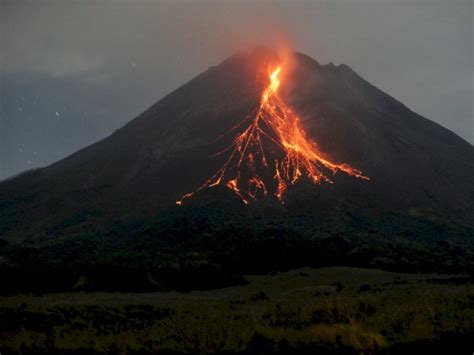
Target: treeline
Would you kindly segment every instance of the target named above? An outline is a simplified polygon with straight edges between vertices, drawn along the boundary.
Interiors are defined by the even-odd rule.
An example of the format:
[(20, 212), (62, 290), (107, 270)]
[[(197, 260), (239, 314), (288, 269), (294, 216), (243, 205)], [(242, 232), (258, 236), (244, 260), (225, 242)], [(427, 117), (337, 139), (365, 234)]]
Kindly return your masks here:
[(474, 264), (472, 230), (466, 227), (438, 222), (432, 220), (391, 213), (374, 218), (357, 214), (314, 216), (302, 215), (280, 216), (255, 216), (213, 208), (190, 208), (177, 209), (160, 215), (150, 220), (136, 220), (116, 222), (106, 234), (85, 233), (71, 238), (45, 238), (42, 244), (9, 244), (4, 242), (0, 245), (2, 293), (9, 294), (23, 292), (59, 292), (71, 290), (141, 292), (160, 290), (172, 290), (211, 289), (244, 283), (243, 275), (249, 273), (268, 273), (306, 266), (316, 267), (338, 265), (379, 268), (407, 272), (470, 272)]

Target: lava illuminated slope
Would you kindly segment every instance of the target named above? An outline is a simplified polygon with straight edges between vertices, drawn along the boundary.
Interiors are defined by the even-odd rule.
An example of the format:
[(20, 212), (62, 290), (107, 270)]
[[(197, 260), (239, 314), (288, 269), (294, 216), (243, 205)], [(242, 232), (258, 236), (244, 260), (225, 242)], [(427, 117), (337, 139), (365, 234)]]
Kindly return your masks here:
[(307, 137), (305, 132), (300, 125), (300, 119), (282, 100), (277, 93), (281, 83), (280, 76), (282, 68), (279, 66), (269, 74), (269, 82), (262, 94), (259, 106), (227, 133), (233, 132), (239, 128), (243, 129), (233, 140), (231, 145), (214, 155), (229, 154), (222, 166), (203, 184), (193, 192), (185, 194), (176, 203), (180, 206), (185, 199), (206, 188), (211, 188), (222, 184), (233, 191), (245, 204), (256, 198), (258, 194), (265, 195), (271, 193), (283, 204), (283, 196), (288, 186), (293, 185), (303, 177), (307, 177), (314, 185), (323, 182), (333, 183), (329, 175), (333, 175), (340, 171), (357, 178), (369, 180), (362, 172), (344, 163), (339, 164), (332, 161), (319, 150), (316, 143)]

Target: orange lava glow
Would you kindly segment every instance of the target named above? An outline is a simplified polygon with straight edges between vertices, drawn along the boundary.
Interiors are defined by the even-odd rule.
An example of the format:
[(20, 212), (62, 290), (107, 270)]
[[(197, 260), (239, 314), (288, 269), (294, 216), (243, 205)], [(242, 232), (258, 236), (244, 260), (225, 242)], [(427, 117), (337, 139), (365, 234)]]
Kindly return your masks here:
[(361, 179), (370, 180), (362, 172), (344, 163), (339, 164), (332, 161), (320, 152), (315, 142), (308, 138), (301, 126), (299, 117), (284, 103), (277, 93), (281, 83), (280, 76), (282, 68), (279, 66), (269, 73), (269, 82), (262, 94), (259, 106), (254, 111), (231, 130), (231, 132), (240, 127), (246, 127), (234, 139), (231, 145), (215, 155), (228, 154), (227, 159), (216, 173), (195, 191), (185, 194), (175, 204), (182, 205), (184, 201), (205, 188), (211, 188), (221, 184), (231, 190), (246, 204), (256, 199), (258, 195), (265, 196), (270, 192), (282, 203), (285, 191), (304, 177), (314, 184), (318, 184), (322, 182), (332, 183), (330, 176), (340, 172)]

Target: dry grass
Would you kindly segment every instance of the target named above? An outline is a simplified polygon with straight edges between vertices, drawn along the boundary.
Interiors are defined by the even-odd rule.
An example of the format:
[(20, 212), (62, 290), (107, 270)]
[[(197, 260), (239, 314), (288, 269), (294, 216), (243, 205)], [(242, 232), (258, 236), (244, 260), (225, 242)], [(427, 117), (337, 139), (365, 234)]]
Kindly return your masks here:
[(126, 353), (171, 350), (184, 353), (206, 353), (254, 351), (266, 352), (305, 349), (342, 349), (349, 353), (374, 353), (405, 344), (438, 342), (443, 334), (467, 336), (474, 332), (474, 286), (465, 282), (437, 281), (455, 277), (447, 275), (408, 275), (375, 270), (333, 267), (317, 269), (301, 269), (268, 276), (248, 276), (248, 285), (217, 290), (184, 293), (172, 292), (133, 294), (109, 293), (82, 293), (50, 294), (41, 296), (23, 295), (1, 298), (0, 349), (7, 353), (38, 349), (70, 352), (76, 350), (101, 353), (110, 352)]

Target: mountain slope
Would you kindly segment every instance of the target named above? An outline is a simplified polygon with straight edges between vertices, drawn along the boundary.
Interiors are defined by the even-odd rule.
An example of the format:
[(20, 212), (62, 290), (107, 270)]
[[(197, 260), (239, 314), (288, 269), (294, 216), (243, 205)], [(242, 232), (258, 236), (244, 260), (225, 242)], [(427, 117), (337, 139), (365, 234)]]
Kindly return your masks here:
[[(173, 205), (184, 193), (195, 190), (219, 167), (225, 157), (208, 158), (228, 144), (232, 136), (219, 141), (214, 139), (226, 132), (257, 106), (262, 89), (266, 83), (267, 66), (280, 61), (272, 51), (260, 48), (251, 52), (234, 55), (215, 67), (210, 68), (164, 98), (108, 138), (88, 147), (53, 165), (27, 173), (0, 184), (1, 224), (0, 235), (8, 241), (18, 241), (60, 235), (108, 230), (108, 221), (130, 218), (134, 216), (150, 217), (161, 211), (178, 208)], [(334, 184), (308, 185), (303, 182), (289, 191), (285, 206), (275, 206), (270, 197), (249, 207), (250, 212), (263, 208), (317, 216), (322, 211), (333, 211), (345, 207), (367, 214), (378, 214), (386, 211), (470, 224), (474, 219), (474, 148), (450, 131), (420, 116), (365, 81), (347, 66), (322, 65), (302, 54), (294, 53), (292, 68), (283, 79), (281, 94), (285, 101), (300, 117), (309, 136), (317, 142), (321, 150), (335, 161), (348, 163), (364, 172), (371, 180), (367, 182), (336, 174)], [(189, 202), (193, 206), (223, 201), (241, 209), (239, 200), (227, 189), (220, 187), (214, 190), (203, 191)]]

